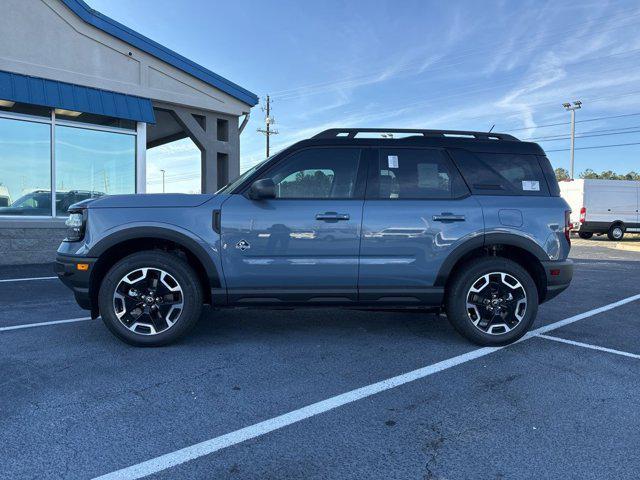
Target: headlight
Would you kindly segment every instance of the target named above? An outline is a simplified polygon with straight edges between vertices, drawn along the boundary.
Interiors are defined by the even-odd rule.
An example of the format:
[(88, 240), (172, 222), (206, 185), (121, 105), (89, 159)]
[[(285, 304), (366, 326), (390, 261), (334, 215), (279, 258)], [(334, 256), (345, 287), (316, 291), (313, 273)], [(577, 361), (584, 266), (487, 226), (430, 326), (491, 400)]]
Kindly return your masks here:
[(75, 242), (80, 241), (84, 237), (86, 222), (86, 210), (82, 210), (81, 212), (71, 212), (68, 218), (65, 222), (67, 228), (66, 237), (64, 241), (71, 242)]

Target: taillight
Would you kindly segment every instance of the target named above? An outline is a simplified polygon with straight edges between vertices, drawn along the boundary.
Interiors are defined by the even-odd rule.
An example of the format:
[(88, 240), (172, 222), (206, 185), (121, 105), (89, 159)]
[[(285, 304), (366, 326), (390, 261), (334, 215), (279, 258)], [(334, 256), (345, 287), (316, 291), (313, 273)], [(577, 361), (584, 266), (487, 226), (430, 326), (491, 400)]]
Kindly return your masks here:
[(582, 207), (580, 211), (580, 214), (579, 221), (581, 224), (585, 222), (586, 216), (586, 207)]
[(564, 231), (565, 237), (568, 243), (571, 244), (570, 234), (570, 230), (571, 226), (570, 217), (571, 212), (572, 211), (569, 210), (565, 211), (565, 222)]

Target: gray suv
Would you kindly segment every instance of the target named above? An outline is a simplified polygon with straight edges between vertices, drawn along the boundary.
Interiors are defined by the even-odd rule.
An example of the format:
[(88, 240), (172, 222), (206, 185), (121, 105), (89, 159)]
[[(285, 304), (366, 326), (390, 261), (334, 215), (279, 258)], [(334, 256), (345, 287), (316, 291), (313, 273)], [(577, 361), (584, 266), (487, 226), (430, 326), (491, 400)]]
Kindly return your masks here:
[(534, 322), (539, 304), (567, 289), (572, 277), (572, 263), (567, 258), (570, 248), (568, 204), (563, 200), (550, 163), (540, 147), (505, 134), (474, 132), (423, 130), (330, 129), (294, 145), (262, 162), (213, 195), (120, 195), (87, 200), (71, 206), (67, 237), (58, 250), (56, 270), (62, 281), (72, 289), (79, 304), (99, 317), (118, 338), (138, 346), (159, 346), (176, 340), (197, 323), (204, 303), (217, 310), (228, 307), (283, 308), (320, 307), (383, 310), (407, 309), (444, 312), (458, 332), (479, 345), (504, 345), (524, 336)]

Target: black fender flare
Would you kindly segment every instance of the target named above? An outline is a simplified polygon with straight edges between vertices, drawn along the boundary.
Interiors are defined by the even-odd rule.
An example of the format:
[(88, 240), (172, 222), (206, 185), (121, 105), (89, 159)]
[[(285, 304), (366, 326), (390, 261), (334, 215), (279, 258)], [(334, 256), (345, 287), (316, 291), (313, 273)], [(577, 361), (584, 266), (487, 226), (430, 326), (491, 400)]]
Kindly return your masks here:
[(204, 268), (210, 283), (211, 288), (220, 288), (221, 282), (217, 267), (212, 259), (198, 242), (198, 241), (183, 233), (167, 228), (155, 226), (136, 226), (117, 231), (105, 237), (90, 248), (86, 256), (98, 258), (107, 250), (123, 242), (131, 240), (146, 238), (160, 239), (173, 242), (185, 248), (195, 256)]
[(541, 262), (550, 261), (549, 257), (541, 246), (533, 240), (525, 236), (512, 233), (507, 233), (495, 232), (471, 238), (457, 246), (448, 256), (441, 266), (436, 277), (435, 286), (445, 286), (450, 274), (457, 262), (472, 251), (482, 247), (488, 247), (492, 245), (506, 245), (520, 248), (527, 251), (532, 254)]

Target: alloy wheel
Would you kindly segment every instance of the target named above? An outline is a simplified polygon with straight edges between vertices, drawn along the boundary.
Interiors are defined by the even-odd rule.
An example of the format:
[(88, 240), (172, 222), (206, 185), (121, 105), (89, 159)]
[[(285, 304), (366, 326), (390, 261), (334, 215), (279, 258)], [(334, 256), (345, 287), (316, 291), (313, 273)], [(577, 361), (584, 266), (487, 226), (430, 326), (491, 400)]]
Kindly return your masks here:
[(113, 296), (113, 307), (116, 316), (125, 327), (135, 333), (143, 335), (154, 335), (165, 331), (172, 327), (181, 316), (184, 306), (184, 296), (182, 288), (175, 278), (165, 270), (148, 267), (146, 268), (138, 268), (128, 273), (119, 281)]
[(475, 327), (484, 333), (495, 335), (505, 334), (517, 326), (523, 319), (526, 313), (527, 305), (527, 297), (524, 287), (513, 275), (503, 272), (492, 272), (483, 275), (476, 280), (469, 289), (466, 300), (467, 315)]

